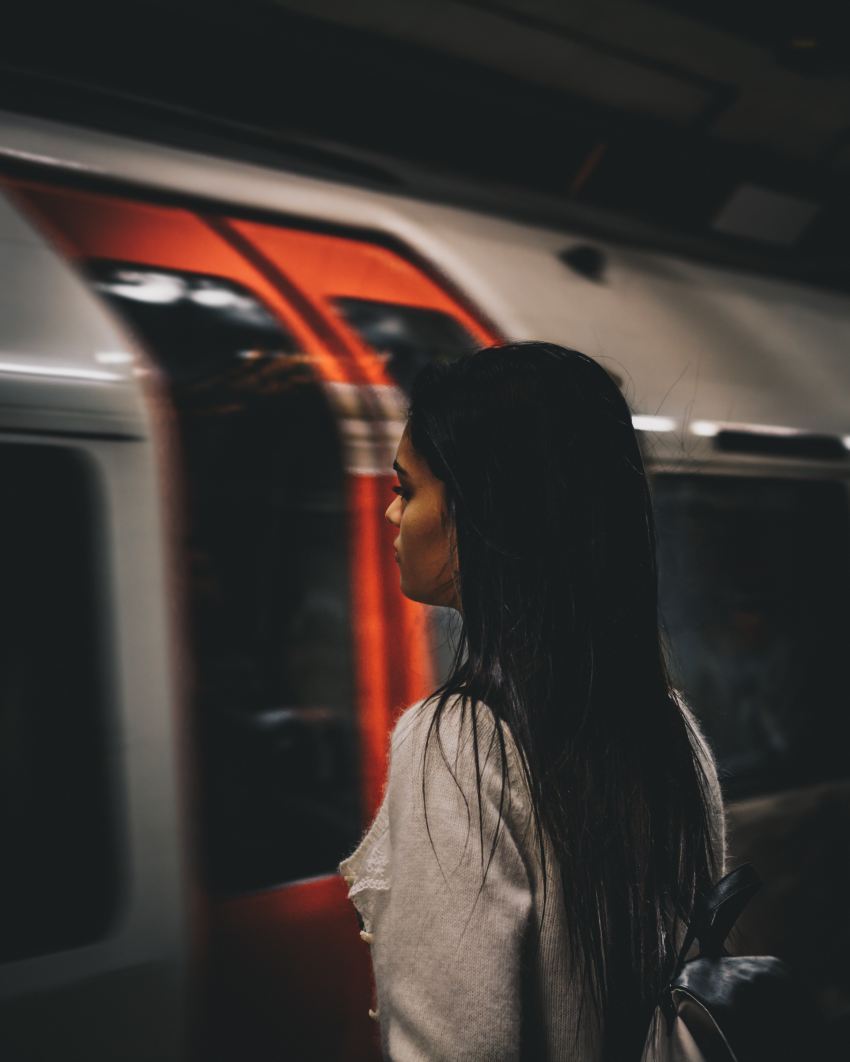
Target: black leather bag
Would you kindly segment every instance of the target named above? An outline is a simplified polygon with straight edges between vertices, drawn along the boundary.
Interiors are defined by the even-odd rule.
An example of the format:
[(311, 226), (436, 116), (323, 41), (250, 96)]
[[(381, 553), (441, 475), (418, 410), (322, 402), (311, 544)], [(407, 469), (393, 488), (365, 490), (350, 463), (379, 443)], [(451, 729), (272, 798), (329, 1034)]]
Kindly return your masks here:
[[(724, 949), (726, 938), (744, 907), (761, 886), (761, 880), (751, 864), (744, 864), (720, 879), (698, 909), (688, 929), (673, 974), (663, 992), (648, 1034), (641, 1062), (798, 1062), (822, 1059), (819, 1047), (821, 1041), (820, 1020), (811, 996), (800, 986), (786, 962), (772, 956), (730, 956)], [(689, 960), (685, 959), (695, 940), (699, 942), (699, 954)]]

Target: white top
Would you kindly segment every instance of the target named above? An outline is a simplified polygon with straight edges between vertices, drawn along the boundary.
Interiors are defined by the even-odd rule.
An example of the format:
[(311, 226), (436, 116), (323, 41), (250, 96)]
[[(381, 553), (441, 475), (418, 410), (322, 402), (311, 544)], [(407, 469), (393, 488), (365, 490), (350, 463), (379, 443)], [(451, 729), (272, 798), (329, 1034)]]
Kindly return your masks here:
[[(539, 952), (533, 957), (527, 947), (536, 931), (543, 900), (542, 874), (529, 801), (512, 735), (503, 722), (509, 770), (498, 840), (482, 893), (476, 899), (498, 820), (501, 774), (497, 741), (487, 755), (494, 726), (490, 709), (478, 702), (477, 722), (484, 846), (482, 863), (470, 711), (461, 714), (458, 698), (446, 704), (438, 731), (445, 755), (464, 792), (460, 791), (441, 755), (436, 728), (428, 744), (427, 823), (435, 849), (431, 849), (422, 801), (422, 769), (425, 736), (436, 705), (419, 700), (401, 714), (391, 734), (388, 777), (381, 806), (357, 849), (338, 866), (350, 888), (348, 894), (363, 922), (362, 938), (370, 945), (378, 1005), (369, 1014), (379, 1020), (383, 1057), (398, 1062), (505, 1062), (523, 1059), (592, 1062), (599, 1057), (598, 1037), (587, 1006), (577, 1048), (575, 1030), (580, 996), (572, 976), (558, 862), (547, 838), (547, 899)], [(725, 832), (722, 799), (713, 756), (701, 734), (698, 747), (709, 779), (713, 841), (725, 867)]]

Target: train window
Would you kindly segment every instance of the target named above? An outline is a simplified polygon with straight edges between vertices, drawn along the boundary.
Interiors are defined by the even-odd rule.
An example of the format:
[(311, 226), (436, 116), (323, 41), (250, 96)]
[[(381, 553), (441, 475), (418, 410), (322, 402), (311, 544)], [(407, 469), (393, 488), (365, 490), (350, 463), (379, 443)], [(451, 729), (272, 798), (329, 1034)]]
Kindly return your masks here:
[(88, 267), (98, 290), (127, 318), (165, 372), (176, 419), (186, 499), (185, 561), (188, 574), (195, 677), (195, 712), (200, 758), (203, 852), (208, 887), (213, 894), (235, 894), (335, 871), (340, 854), (356, 845), (361, 830), (353, 653), (350, 616), (346, 491), (338, 429), (310, 360), (255, 295), (232, 281), (118, 263), (91, 262)]
[(422, 366), (433, 360), (452, 360), (474, 349), (477, 345), (473, 336), (456, 320), (444, 312), (432, 309), (353, 297), (336, 297), (331, 300), (332, 306), (352, 329), (374, 350), (385, 356), (388, 371), (405, 393), (409, 393), (412, 380)]
[(274, 355), (290, 355), (296, 352), (294, 341), (262, 303), (242, 286), (222, 277), (188, 273), (118, 262), (95, 260), (87, 263), (86, 270), (95, 289), (111, 301), (148, 342), (175, 382), (208, 381), (217, 371), (229, 375), (240, 363)]
[(4, 502), (0, 533), (0, 836), (3, 866), (0, 876), (0, 961), (10, 961), (92, 943), (107, 931), (118, 899), (118, 852), (110, 813), (116, 802), (110, 788), (109, 763), (115, 747), (108, 732), (99, 568), (104, 552), (98, 537), (99, 508), (93, 470), (81, 455), (60, 447), (5, 444), (0, 445), (0, 488)]
[(655, 477), (653, 487), (658, 533), (660, 605), (672, 650), (674, 676), (706, 729), (720, 760), (727, 796), (740, 797), (846, 775), (850, 720), (846, 708), (848, 685), (845, 659), (850, 637), (850, 525), (846, 487), (836, 482), (667, 474)]

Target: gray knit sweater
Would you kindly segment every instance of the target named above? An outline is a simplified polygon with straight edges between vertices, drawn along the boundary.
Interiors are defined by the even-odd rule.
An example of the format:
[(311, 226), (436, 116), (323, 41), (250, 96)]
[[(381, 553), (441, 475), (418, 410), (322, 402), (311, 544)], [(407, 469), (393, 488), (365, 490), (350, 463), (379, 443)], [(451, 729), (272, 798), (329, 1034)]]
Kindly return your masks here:
[[(528, 796), (519, 765), (519, 754), (507, 726), (503, 724), (509, 769), (498, 839), (482, 892), (477, 896), (498, 821), (502, 772), (490, 709), (479, 702), (476, 713), (481, 781), (481, 819), (485, 830), (482, 862), (470, 709), (461, 714), (459, 700), (449, 701), (443, 713), (438, 734), (460, 790), (442, 758), (435, 729), (429, 742), (426, 773), (427, 828), (422, 797), (424, 740), (435, 706), (420, 699), (402, 713), (391, 734), (388, 777), (381, 806), (357, 849), (338, 865), (363, 924), (362, 938), (370, 945), (377, 1000), (370, 1015), (379, 1021), (383, 1057), (398, 1062), (505, 1062), (528, 1059), (537, 1062), (594, 1062), (599, 1058), (598, 1035), (586, 1007), (576, 1042), (576, 1023), (581, 995), (570, 960), (558, 862), (546, 837), (547, 893), (540, 947), (533, 953), (530, 946), (543, 905), (542, 874)], [(713, 756), (699, 731), (698, 747), (709, 778), (714, 849), (725, 867), (725, 833), (722, 801)]]

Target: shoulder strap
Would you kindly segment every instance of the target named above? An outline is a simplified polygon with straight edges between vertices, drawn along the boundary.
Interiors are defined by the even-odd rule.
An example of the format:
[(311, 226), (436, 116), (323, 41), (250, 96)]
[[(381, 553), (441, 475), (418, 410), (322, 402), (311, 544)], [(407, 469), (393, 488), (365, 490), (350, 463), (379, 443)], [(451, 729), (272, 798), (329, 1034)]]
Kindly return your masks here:
[(695, 940), (699, 941), (701, 957), (719, 957), (725, 954), (724, 942), (735, 922), (749, 901), (761, 887), (762, 882), (754, 867), (748, 863), (736, 868), (720, 879), (707, 894), (697, 902), (692, 920), (689, 925), (672, 974), (660, 996), (659, 1006), (667, 1021), (668, 1033), (672, 1028), (676, 1010), (671, 991), (683, 970), (688, 952)]
[(679, 953), (671, 982), (678, 976), (684, 965), (686, 956), (695, 939), (699, 941), (701, 955), (707, 957), (718, 957), (724, 954), (724, 941), (746, 905), (761, 887), (762, 881), (752, 864), (746, 863), (734, 869), (718, 881), (710, 891), (698, 904)]

